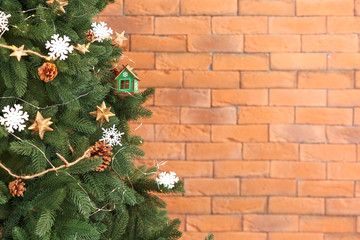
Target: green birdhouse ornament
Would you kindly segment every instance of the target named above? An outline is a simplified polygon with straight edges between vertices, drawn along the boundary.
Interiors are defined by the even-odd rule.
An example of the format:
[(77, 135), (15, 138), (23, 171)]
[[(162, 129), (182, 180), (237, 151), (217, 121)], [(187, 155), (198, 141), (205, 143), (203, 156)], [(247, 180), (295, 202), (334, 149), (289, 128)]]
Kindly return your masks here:
[(139, 85), (140, 84), (138, 84), (140, 80), (136, 74), (132, 71), (132, 67), (131, 67), (127, 65), (123, 65), (123, 69), (120, 72), (115, 79), (116, 81), (116, 94), (122, 96), (130, 96), (131, 94), (138, 93)]

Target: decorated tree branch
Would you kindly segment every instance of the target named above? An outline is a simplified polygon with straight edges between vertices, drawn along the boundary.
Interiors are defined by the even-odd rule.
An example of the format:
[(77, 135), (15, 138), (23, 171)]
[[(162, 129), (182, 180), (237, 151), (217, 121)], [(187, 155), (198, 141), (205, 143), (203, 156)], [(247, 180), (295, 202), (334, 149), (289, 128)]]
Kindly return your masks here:
[(144, 153), (139, 147), (144, 141), (130, 132), (128, 121), (151, 117), (151, 112), (141, 105), (154, 93), (152, 88), (139, 93), (140, 80), (132, 66), (114, 67), (121, 66), (122, 44), (126, 39), (125, 32), (116, 33), (104, 22), (93, 22), (94, 17), (109, 4), (109, 0), (2, 0), (0, 4), (0, 111), (0, 219), (1, 239), (29, 240), (86, 239), (177, 239), (182, 235), (178, 230), (180, 220), (170, 220), (167, 215), (165, 203), (155, 193), (183, 193), (183, 184), (174, 172), (161, 172), (161, 164), (152, 167), (136, 166), (133, 161), (142, 157)]

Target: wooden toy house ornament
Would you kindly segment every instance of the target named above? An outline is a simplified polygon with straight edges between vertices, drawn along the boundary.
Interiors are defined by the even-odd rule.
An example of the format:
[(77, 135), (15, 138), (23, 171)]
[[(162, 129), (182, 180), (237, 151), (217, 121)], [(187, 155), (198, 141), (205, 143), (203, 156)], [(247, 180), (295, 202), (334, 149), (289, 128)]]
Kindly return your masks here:
[(138, 83), (140, 80), (137, 75), (133, 72), (131, 67), (127, 65), (123, 65), (123, 69), (120, 72), (115, 79), (116, 81), (116, 90), (115, 94), (122, 96), (128, 96), (135, 93), (138, 93), (139, 84)]

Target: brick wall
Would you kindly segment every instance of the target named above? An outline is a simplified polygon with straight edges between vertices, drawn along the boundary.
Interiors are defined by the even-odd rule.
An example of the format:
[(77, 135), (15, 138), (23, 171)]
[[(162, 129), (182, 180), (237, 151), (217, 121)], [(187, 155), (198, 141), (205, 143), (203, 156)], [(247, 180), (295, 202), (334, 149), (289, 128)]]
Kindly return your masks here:
[[(131, 124), (134, 132), (143, 136), (146, 141), (143, 147), (147, 155), (141, 162), (154, 165), (156, 161), (168, 161), (160, 170), (174, 170), (184, 180), (187, 193), (183, 196), (165, 196), (171, 216), (182, 218), (183, 239), (203, 239), (209, 231), (214, 232), (217, 240), (239, 239), (251, 240), (360, 240), (360, 167), (359, 159), (360, 123), (360, 70), (359, 36), (360, 28), (360, 1), (355, 0), (118, 0), (98, 18), (107, 22), (118, 32), (125, 30), (129, 38), (124, 54), (136, 62), (135, 69), (141, 78), (141, 88), (156, 87), (155, 97), (147, 104), (154, 113), (154, 118)], [(122, 63), (133, 63), (125, 58)], [(141, 122), (142, 126), (135, 131)]]

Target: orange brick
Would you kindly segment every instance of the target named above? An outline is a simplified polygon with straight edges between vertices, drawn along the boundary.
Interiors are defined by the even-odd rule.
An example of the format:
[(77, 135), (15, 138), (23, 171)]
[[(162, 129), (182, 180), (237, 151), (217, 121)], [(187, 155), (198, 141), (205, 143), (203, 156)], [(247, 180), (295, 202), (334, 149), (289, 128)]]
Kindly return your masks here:
[(103, 21), (107, 23), (112, 28), (114, 32), (119, 32), (120, 34), (123, 30), (124, 31), (128, 34), (153, 34), (154, 32), (154, 26), (153, 24), (154, 18), (150, 16), (139, 16), (135, 17), (129, 16), (99, 16), (98, 18), (97, 16), (97, 21)]
[[(167, 161), (166, 164), (165, 164), (160, 167), (161, 171), (175, 171), (178, 176), (181, 177), (212, 177), (213, 175), (213, 164), (212, 162), (202, 161), (178, 161), (170, 160), (172, 161)], [(155, 164), (152, 166), (156, 166), (156, 162)]]
[(189, 88), (239, 88), (240, 84), (240, 76), (238, 72), (232, 71), (184, 71), (184, 87)]
[(161, 200), (162, 198), (167, 204), (167, 209), (169, 213), (174, 214), (210, 214), (211, 210), (211, 198), (209, 197), (180, 197), (161, 196)]
[(132, 35), (131, 38), (131, 50), (134, 51), (141, 51), (168, 52), (185, 52), (186, 50), (186, 36), (182, 35), (164, 36), (158, 36), (138, 35)]
[(275, 195), (290, 196), (294, 196), (296, 193), (296, 180), (283, 179), (265, 178), (256, 178), (252, 179), (241, 179), (241, 196), (271, 196)]
[(269, 197), (269, 213), (272, 214), (324, 214), (325, 203), (324, 199), (320, 198), (314, 198), (294, 197)]
[(329, 143), (337, 143), (344, 144), (342, 143), (349, 144), (356, 144), (360, 143), (360, 127), (356, 127), (348, 126), (350, 127), (336, 126), (328, 126), (327, 129), (327, 138)]
[(218, 161), (220, 162), (215, 162), (214, 169), (215, 178), (216, 177), (265, 177), (269, 175), (269, 162), (265, 161)]
[(244, 159), (257, 160), (299, 160), (299, 155), (298, 144), (292, 143), (244, 143)]
[(209, 67), (211, 63), (211, 58), (210, 54), (206, 53), (157, 53), (156, 58), (156, 68), (159, 69), (169, 70), (170, 69), (179, 69), (184, 70), (182, 69), (195, 70), (207, 70)]
[[(355, 181), (355, 197), (359, 197), (360, 195), (360, 181)], [(360, 226), (360, 223), (358, 223), (358, 230)], [(353, 194), (352, 196), (354, 196)]]
[(329, 54), (329, 69), (342, 70), (347, 70), (360, 69), (360, 63), (357, 61), (360, 61), (360, 54), (358, 53), (331, 53), (333, 54)]
[(239, 1), (239, 11), (240, 15), (268, 15), (272, 16), (276, 15), (283, 16), (290, 15), (294, 15), (295, 13), (295, 4), (296, 3), (291, 0), (276, 0), (268, 1), (248, 0), (243, 0)]
[(297, 107), (296, 110), (296, 123), (305, 124), (325, 124), (329, 125), (333, 124), (346, 125), (351, 125), (353, 120), (353, 113), (352, 109), (338, 108), (307, 108)]
[(300, 231), (305, 232), (313, 232), (336, 233), (340, 233), (344, 232), (348, 233), (350, 232), (354, 232), (356, 227), (356, 219), (352, 217), (339, 217), (317, 216), (301, 216), (300, 219)]
[(356, 125), (360, 125), (360, 108), (355, 108), (354, 111), (354, 124)]
[(334, 199), (326, 199), (326, 214), (329, 215), (359, 215), (360, 213), (360, 199), (356, 198), (338, 198)]
[(195, 178), (189, 179), (190, 178), (184, 180), (184, 187), (186, 192), (185, 194), (189, 196), (202, 196), (206, 195), (215, 196), (240, 195), (239, 194), (240, 187), (238, 179), (219, 179), (205, 178), (199, 179)]
[(130, 129), (132, 134), (141, 136), (145, 141), (154, 141), (154, 125), (152, 124), (142, 124), (140, 127), (140, 124), (136, 123), (132, 123), (134, 124), (129, 124)]
[(316, 90), (294, 89), (270, 89), (270, 105), (285, 106), (326, 106), (327, 99), (326, 94), (326, 90)]
[(191, 215), (186, 217), (186, 227), (187, 231), (191, 232), (193, 231), (197, 232), (218, 231), (240, 231), (242, 226), (242, 217), (240, 216), (233, 216), (215, 215), (211, 215), (191, 216)]
[(311, 16), (318, 15), (353, 15), (354, 13), (354, 1), (352, 0), (298, 0), (297, 3), (297, 15), (301, 16), (308, 15), (313, 15)]
[(325, 126), (303, 125), (280, 124), (274, 124), (270, 126), (269, 134), (271, 142), (294, 142), (317, 143), (321, 143), (325, 142)]
[(306, 35), (302, 36), (302, 51), (305, 52), (358, 52), (358, 36), (353, 34), (350, 35)]
[(241, 73), (241, 87), (244, 88), (295, 88), (296, 86), (296, 74), (295, 72), (285, 71), (268, 71), (260, 72), (262, 71), (257, 72), (246, 71), (242, 72)]
[(300, 144), (300, 160), (305, 161), (315, 161), (336, 162), (352, 162), (356, 161), (356, 145), (332, 144)]
[(213, 69), (216, 70), (268, 70), (269, 68), (269, 56), (266, 54), (215, 54), (213, 58)]
[(326, 17), (300, 17), (302, 18), (296, 17), (269, 17), (269, 33), (290, 34), (317, 34), (326, 32)]
[(244, 51), (247, 52), (300, 52), (300, 36), (296, 35), (245, 35), (245, 47)]
[[(266, 233), (260, 233), (240, 232), (217, 232), (215, 233), (216, 237), (216, 240), (222, 240), (237, 239), (256, 240), (267, 240)], [(198, 232), (184, 232), (182, 238), (180, 239), (185, 240), (204, 239), (208, 234), (208, 232), (204, 233)]]
[(299, 217), (295, 215), (244, 215), (243, 220), (243, 225), (244, 231), (259, 232), (291, 232), (298, 231)]
[(226, 124), (235, 125), (236, 123), (236, 108), (232, 107), (214, 108), (188, 108), (182, 107), (181, 110), (181, 123), (184, 124)]
[(347, 90), (329, 90), (328, 95), (328, 105), (330, 106), (343, 107), (349, 107), (360, 106), (360, 90), (356, 89), (351, 89)]
[(189, 52), (243, 52), (243, 35), (188, 35), (188, 48)]
[(355, 0), (355, 4), (354, 2), (355, 6), (355, 15), (359, 15), (360, 13), (360, 0)]
[(325, 236), (325, 240), (359, 240), (360, 238), (358, 237), (360, 237), (358, 233), (350, 234), (352, 233), (345, 233), (343, 234), (326, 234)]
[(182, 142), (186, 141), (193, 142), (210, 142), (210, 126), (202, 125), (176, 125), (170, 124), (172, 125), (155, 125), (155, 135), (156, 141), (161, 142)]
[(223, 214), (232, 214), (257, 213), (265, 213), (266, 209), (266, 204), (267, 202), (265, 197), (214, 197), (212, 203), (212, 208), (214, 213)]
[(155, 104), (161, 106), (161, 105), (166, 106), (184, 106), (205, 107), (210, 107), (210, 91), (206, 89), (202, 90), (203, 89), (156, 89), (155, 94)]
[(275, 53), (271, 55), (271, 69), (280, 70), (317, 70), (326, 69), (327, 65), (327, 55), (322, 53)]
[(181, 87), (182, 85), (182, 72), (180, 71), (155, 70), (154, 70), (137, 70), (136, 72), (138, 76), (141, 80), (140, 85), (144, 88), (151, 88), (170, 87)]
[(353, 88), (354, 84), (353, 82), (354, 76), (355, 75), (351, 72), (299, 72), (298, 79), (298, 88), (308, 88), (313, 89), (320, 88), (325, 89), (323, 88), (332, 89), (336, 89)]
[(240, 89), (238, 90), (212, 90), (212, 106), (218, 106), (239, 105), (267, 105), (268, 103), (268, 91), (264, 89)]
[(360, 71), (356, 71), (355, 74), (355, 88), (360, 88)]
[(245, 17), (242, 16), (238, 17), (212, 17), (212, 32), (215, 34), (246, 34), (267, 33), (268, 31), (268, 21), (266, 17), (257, 17), (259, 16), (251, 17)]
[(311, 162), (277, 161), (272, 161), (270, 168), (270, 176), (276, 178), (285, 178), (308, 179), (325, 179), (326, 175), (326, 164), (324, 163)]
[(354, 196), (354, 182), (352, 181), (326, 181), (312, 180), (309, 180), (305, 181), (299, 181), (298, 184), (298, 196), (319, 197), (350, 197)]
[(115, 15), (123, 15), (123, 1), (119, 0), (117, 0), (113, 3), (111, 3), (97, 16), (103, 16), (110, 15), (114, 16)]
[(128, 15), (178, 15), (179, 11), (179, 0), (125, 0), (125, 14)]
[(237, 160), (241, 159), (242, 151), (242, 147), (241, 143), (188, 143), (186, 149), (186, 159), (193, 160), (225, 160), (237, 159)]
[(320, 233), (269, 233), (269, 240), (290, 240), (288, 239), (295, 240), (323, 240), (324, 238), (324, 234)]
[[(137, 69), (154, 69), (155, 67), (155, 54), (153, 53), (133, 52), (123, 52), (123, 56), (124, 57), (120, 58), (118, 65), (125, 65), (129, 64), (131, 66), (136, 66)], [(141, 83), (140, 81), (140, 85), (141, 87)]]
[(185, 231), (185, 215), (181, 214), (170, 214), (167, 216), (171, 219), (180, 219), (181, 223), (179, 229), (181, 231)]
[(290, 107), (238, 107), (238, 124), (244, 124), (267, 123), (293, 123), (295, 118), (294, 112), (294, 108)]
[(328, 179), (343, 180), (360, 180), (360, 163), (329, 163), (328, 166), (327, 173), (328, 171), (327, 177)]
[(228, 126), (218, 126), (214, 125), (211, 129), (211, 140), (214, 142), (230, 142), (234, 141), (243, 142), (264, 142), (268, 141), (268, 125), (250, 125)]
[(146, 154), (144, 158), (145, 159), (160, 159), (158, 160), (164, 159), (168, 160), (169, 159), (184, 159), (185, 157), (185, 144), (183, 143), (165, 143), (149, 142), (145, 142), (145, 143), (141, 148)]
[(148, 110), (152, 111), (153, 115), (149, 118), (145, 119), (139, 119), (138, 121), (138, 125), (141, 123), (163, 123), (161, 124), (168, 123), (179, 123), (180, 116), (179, 111), (179, 107), (159, 107), (155, 106), (157, 107), (147, 107)]
[(331, 33), (337, 33), (335, 34), (342, 33), (340, 34), (349, 33), (353, 33), (357, 34), (360, 30), (360, 18), (358, 17), (351, 16), (347, 17), (333, 17), (329, 16), (327, 24), (328, 24), (328, 32)]
[(237, 0), (182, 0), (181, 3), (181, 14), (184, 15), (236, 15), (237, 13)]
[(155, 20), (155, 34), (160, 35), (185, 34), (210, 34), (211, 32), (210, 21), (210, 17), (156, 17)]

